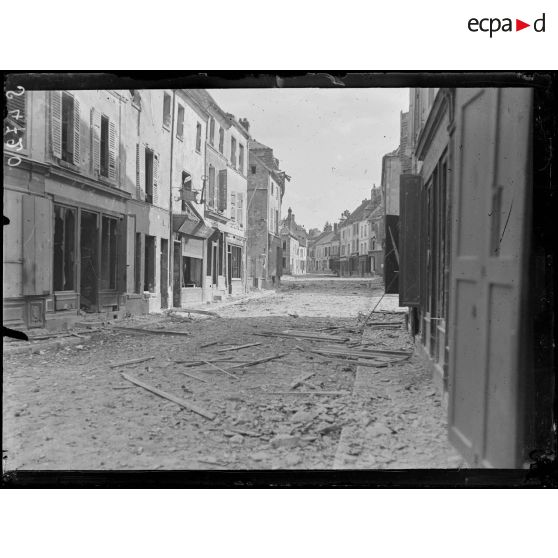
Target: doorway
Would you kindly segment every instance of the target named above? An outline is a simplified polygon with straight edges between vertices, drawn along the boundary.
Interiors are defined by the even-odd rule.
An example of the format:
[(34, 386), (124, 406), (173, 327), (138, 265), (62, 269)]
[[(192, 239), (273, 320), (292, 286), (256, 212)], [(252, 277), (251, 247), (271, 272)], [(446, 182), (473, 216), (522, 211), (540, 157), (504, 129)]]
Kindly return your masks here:
[(231, 246), (227, 246), (227, 277), (228, 293), (232, 295), (232, 259)]
[(81, 211), (80, 228), (80, 308), (86, 312), (98, 312), (98, 295), (99, 257), (98, 248), (99, 216), (98, 214), (86, 211)]
[(160, 286), (161, 304), (161, 308), (164, 309), (168, 308), (168, 243), (168, 239), (161, 239), (160, 267)]
[(173, 307), (180, 308), (181, 304), (181, 260), (182, 262), (181, 253), (181, 242), (176, 242), (176, 240), (173, 244), (173, 303)]

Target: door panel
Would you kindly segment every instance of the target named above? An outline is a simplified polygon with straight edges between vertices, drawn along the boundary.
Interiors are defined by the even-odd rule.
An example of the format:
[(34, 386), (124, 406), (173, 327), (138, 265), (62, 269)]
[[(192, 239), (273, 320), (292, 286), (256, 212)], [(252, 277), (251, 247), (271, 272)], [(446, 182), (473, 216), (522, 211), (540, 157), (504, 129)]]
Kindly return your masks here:
[(472, 466), (503, 467), (519, 467), (520, 438), (518, 413), (521, 407), (519, 384), (521, 380), (520, 372), (528, 372), (522, 364), (523, 352), (517, 335), (524, 322), (521, 295), (525, 281), (527, 261), (525, 257), (526, 235), (529, 224), (529, 212), (525, 210), (530, 188), (530, 151), (532, 92), (528, 89), (457, 89), (455, 95), (455, 128), (451, 140), (455, 168), (453, 173), (452, 266), (450, 282), (450, 333), (449, 438)]

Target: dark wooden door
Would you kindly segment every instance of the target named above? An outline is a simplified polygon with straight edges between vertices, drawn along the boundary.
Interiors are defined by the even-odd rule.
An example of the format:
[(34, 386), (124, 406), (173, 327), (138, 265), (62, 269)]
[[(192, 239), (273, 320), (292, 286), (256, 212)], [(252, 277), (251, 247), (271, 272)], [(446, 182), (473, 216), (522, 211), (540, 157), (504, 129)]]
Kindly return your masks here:
[(168, 286), (169, 282), (168, 271), (168, 239), (161, 239), (160, 267), (160, 286), (161, 304), (161, 308), (164, 309), (168, 308)]
[(178, 308), (181, 306), (181, 288), (182, 282), (181, 273), (182, 267), (181, 262), (182, 258), (181, 249), (181, 242), (174, 242), (173, 265), (173, 307)]
[(99, 214), (81, 210), (80, 223), (80, 307), (87, 312), (98, 312), (98, 304), (99, 252), (98, 248), (99, 242)]
[(525, 340), (521, 335), (525, 321), (523, 304), (527, 260), (525, 256), (527, 231), (530, 217), (527, 203), (530, 187), (530, 155), (532, 92), (528, 89), (471, 89), (455, 90), (455, 127), (451, 139), (453, 160), (451, 269), (450, 288), (449, 438), (472, 466), (499, 467), (504, 468), (521, 466), (520, 450), (522, 396), (522, 375), (530, 373), (523, 364)]

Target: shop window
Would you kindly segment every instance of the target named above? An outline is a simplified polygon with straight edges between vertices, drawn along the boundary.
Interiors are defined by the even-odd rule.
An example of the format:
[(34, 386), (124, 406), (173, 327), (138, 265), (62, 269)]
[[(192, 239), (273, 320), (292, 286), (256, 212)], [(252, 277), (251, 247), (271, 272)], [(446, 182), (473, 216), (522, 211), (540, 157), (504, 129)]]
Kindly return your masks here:
[(75, 291), (75, 286), (76, 241), (76, 210), (56, 205), (54, 207), (54, 230), (53, 287), (54, 291)]
[(202, 259), (184, 256), (182, 257), (183, 265), (183, 270), (182, 287), (202, 287)]
[(235, 246), (231, 246), (231, 277), (234, 279), (240, 279), (241, 277), (242, 248)]
[(145, 237), (144, 260), (144, 291), (155, 292), (155, 237), (147, 235)]
[(117, 220), (103, 215), (102, 221), (101, 238), (101, 279), (100, 286), (101, 290), (111, 290), (116, 289), (117, 261)]

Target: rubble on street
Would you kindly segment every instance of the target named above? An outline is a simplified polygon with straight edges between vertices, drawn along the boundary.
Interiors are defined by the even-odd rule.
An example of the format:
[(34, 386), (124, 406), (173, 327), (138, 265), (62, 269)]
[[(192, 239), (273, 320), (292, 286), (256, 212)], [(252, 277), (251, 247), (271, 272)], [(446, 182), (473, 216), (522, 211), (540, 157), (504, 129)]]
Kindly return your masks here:
[(190, 313), (188, 320), (179, 320), (171, 313), (125, 319), (91, 331), (84, 337), (67, 336), (61, 339), (77, 339), (80, 344), (51, 343), (42, 350), (7, 353), (4, 358), (4, 470), (101, 469), (234, 469), (445, 468), (463, 465), (447, 441), (443, 403), (413, 346), (413, 340), (405, 327), (406, 314), (390, 306), (390, 296), (362, 329), (362, 320), (383, 294), (382, 285), (374, 280), (338, 279), (321, 280), (308, 277), (301, 281), (290, 280), (274, 296), (258, 297), (211, 307), (211, 313)]

